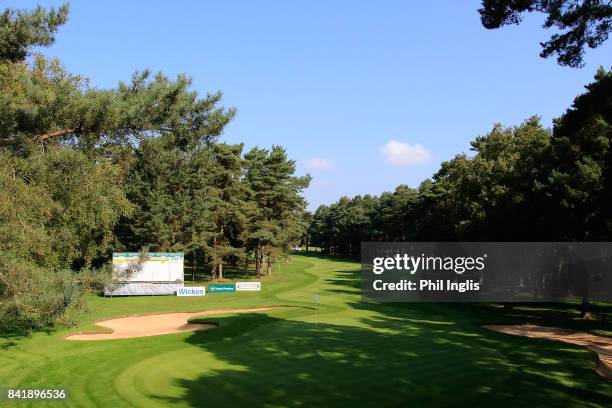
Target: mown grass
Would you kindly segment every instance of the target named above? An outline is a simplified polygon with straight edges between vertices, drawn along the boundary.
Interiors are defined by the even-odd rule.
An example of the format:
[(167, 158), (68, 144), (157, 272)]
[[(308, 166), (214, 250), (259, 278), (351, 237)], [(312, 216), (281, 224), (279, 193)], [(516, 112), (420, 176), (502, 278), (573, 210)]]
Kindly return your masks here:
[[(285, 304), (309, 307), (274, 309), (260, 313), (208, 316), (204, 319), (220, 323), (218, 328), (205, 331), (136, 339), (88, 342), (72, 342), (62, 339), (69, 329), (5, 338), (0, 349), (0, 386), (63, 387), (69, 389), (69, 406), (184, 406), (222, 407), (227, 406), (378, 406), (519, 406), (560, 406), (601, 407), (612, 406), (612, 382), (602, 378), (594, 372), (595, 356), (591, 351), (561, 343), (510, 336), (482, 329), (479, 325), (509, 318), (501, 308), (490, 306), (427, 304), (373, 304), (360, 302), (358, 263), (301, 254), (293, 256), (290, 264), (283, 264), (272, 278), (265, 278), (262, 293), (210, 294), (203, 298), (141, 297), (105, 299), (96, 297), (89, 299), (89, 312), (83, 315), (79, 327), (70, 331), (96, 331), (95, 321), (110, 316)], [(320, 306), (318, 312), (312, 309), (315, 290), (319, 294)], [(516, 320), (530, 320), (533, 316), (517, 316)]]

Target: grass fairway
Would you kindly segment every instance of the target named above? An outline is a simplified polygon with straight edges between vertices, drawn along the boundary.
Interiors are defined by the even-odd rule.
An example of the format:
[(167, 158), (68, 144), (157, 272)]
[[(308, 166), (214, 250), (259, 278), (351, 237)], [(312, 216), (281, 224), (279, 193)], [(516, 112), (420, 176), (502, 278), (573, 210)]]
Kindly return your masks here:
[(315, 289), (319, 294), (321, 305), (319, 312), (306, 308), (284, 308), (249, 314), (206, 317), (219, 323), (219, 328), (204, 331), (122, 340), (73, 342), (64, 340), (67, 330), (33, 334), (29, 337), (7, 336), (0, 345), (0, 385), (4, 387), (65, 387), (69, 392), (69, 406), (133, 406), (148, 407), (177, 406), (230, 407), (253, 406), (451, 406), (612, 407), (612, 382), (601, 377), (593, 370), (595, 354), (587, 350), (561, 343), (515, 337), (482, 329), (479, 324), (495, 322), (494, 310), (438, 304), (376, 305), (359, 302), (359, 264), (296, 254), (289, 264), (283, 264), (272, 279), (264, 280), (262, 293), (210, 294), (203, 298), (139, 297), (106, 299), (93, 297), (89, 300), (90, 312), (84, 315), (76, 331), (93, 331), (95, 321), (110, 316), (282, 304), (311, 307)]

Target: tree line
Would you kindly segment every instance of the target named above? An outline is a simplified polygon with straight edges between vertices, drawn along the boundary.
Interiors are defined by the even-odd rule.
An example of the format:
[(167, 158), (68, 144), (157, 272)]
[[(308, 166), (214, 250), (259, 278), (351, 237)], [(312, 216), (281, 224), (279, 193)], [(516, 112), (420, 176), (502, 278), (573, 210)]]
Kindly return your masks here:
[(309, 215), (308, 243), (332, 254), (359, 256), (360, 242), (369, 241), (611, 241), (612, 236), (612, 72), (600, 67), (593, 82), (586, 86), (586, 92), (575, 98), (572, 106), (560, 117), (554, 120), (552, 129), (545, 128), (536, 115), (517, 126), (505, 127), (496, 124), (488, 134), (475, 138), (471, 143), (472, 154), (460, 154), (442, 163), (440, 169), (416, 188), (400, 185), (393, 191), (376, 196), (368, 195), (342, 198), (330, 205), (322, 205)]
[[(602, 69), (572, 107), (547, 130), (535, 116), (515, 127), (496, 126), (489, 134), (472, 141), (473, 155), (460, 155), (442, 164), (440, 170), (416, 189), (401, 185), (392, 193), (344, 198), (329, 206), (322, 206), (313, 214), (306, 213), (303, 192), (311, 178), (295, 176), (295, 163), (280, 146), (243, 151), (245, 146), (221, 143), (217, 140), (237, 111), (221, 106), (221, 93), (197, 94), (188, 76), (180, 75), (175, 79), (145, 70), (110, 90), (91, 86), (88, 79), (67, 71), (60, 61), (32, 51), (36, 47), (52, 45), (57, 31), (68, 20), (68, 5), (56, 9), (6, 10), (0, 15), (0, 318), (1, 326), (42, 326), (78, 314), (84, 290), (98, 288), (108, 280), (108, 261), (112, 250), (182, 251), (193, 264), (208, 266), (214, 278), (223, 278), (224, 266), (244, 267), (252, 259), (257, 274), (270, 273), (273, 262), (286, 254), (301, 238), (331, 253), (358, 256), (361, 241), (448, 240), (609, 240), (612, 214), (610, 176), (611, 73)], [(489, 29), (520, 22), (521, 14), (535, 10), (549, 14), (546, 24), (566, 30), (545, 44), (544, 55), (557, 54), (562, 65), (581, 66), (584, 46), (596, 47), (608, 38), (610, 6), (601, 2), (586, 2), (575, 11), (568, 2), (549, 3), (533, 1), (511, 6), (502, 1), (485, 1), (481, 10), (482, 23)]]
[(77, 314), (85, 289), (98, 288), (109, 279), (108, 263), (112, 251), (185, 251), (187, 261), (207, 266), (214, 278), (222, 278), (224, 265), (243, 266), (254, 260), (256, 274), (271, 273), (271, 265), (290, 250), (303, 236), (305, 201), (301, 193), (309, 185), (310, 176), (296, 177), (295, 164), (281, 146), (244, 150), (243, 145), (221, 143), (217, 140), (236, 112), (220, 105), (221, 93), (197, 94), (187, 76), (181, 75), (173, 80), (160, 73), (136, 72), (130, 80), (110, 89), (93, 88), (87, 79), (67, 71), (60, 61), (32, 52), (33, 47), (51, 45), (58, 28), (68, 20), (68, 6), (56, 9), (6, 10), (0, 17), (0, 320), (3, 326), (39, 327)]

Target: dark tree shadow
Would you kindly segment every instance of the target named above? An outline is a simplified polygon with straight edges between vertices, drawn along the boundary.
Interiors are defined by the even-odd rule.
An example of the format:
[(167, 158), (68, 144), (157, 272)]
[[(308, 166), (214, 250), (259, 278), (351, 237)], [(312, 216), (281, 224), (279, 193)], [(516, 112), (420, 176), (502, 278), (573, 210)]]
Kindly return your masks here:
[(361, 291), (361, 274), (359, 269), (354, 270), (346, 271), (345, 270), (341, 271), (335, 273), (333, 277), (324, 279), (324, 283), (326, 283), (334, 285), (333, 289), (328, 289), (328, 291), (338, 293), (351, 294), (360, 295)]
[[(558, 343), (513, 337), (455, 323), (435, 304), (420, 308), (384, 307), (381, 314), (362, 319), (363, 328), (322, 323), (316, 327), (311, 323), (281, 319), (262, 314), (243, 315), (217, 319), (221, 326), (215, 330), (195, 332), (186, 339), (188, 343), (206, 350), (236, 368), (210, 371), (193, 380), (177, 379), (176, 383), (185, 391), (178, 399), (156, 396), (166, 402), (186, 402), (191, 406), (300, 406), (493, 406), (610, 406), (612, 402), (612, 385), (593, 371), (593, 355), (588, 351)], [(367, 308), (377, 306), (359, 303), (352, 306)]]
[[(179, 397), (151, 396), (167, 404), (178, 403), (196, 407), (254, 406), (281, 407), (364, 407), (435, 407), (466, 406), (523, 407), (612, 406), (612, 382), (600, 377), (594, 370), (596, 354), (580, 347), (557, 342), (506, 335), (481, 328), (480, 324), (499, 317), (498, 310), (476, 305), (419, 303), (403, 304), (383, 304), (360, 302), (358, 297), (361, 279), (359, 269), (336, 271), (327, 281), (338, 293), (355, 295), (338, 314), (321, 315), (318, 325), (294, 319), (284, 319), (264, 314), (246, 314), (215, 319), (218, 329), (191, 333), (186, 339), (189, 344), (211, 353), (224, 364), (224, 368), (202, 369), (205, 373), (194, 379), (176, 379), (174, 384), (184, 391)], [(344, 319), (352, 319), (350, 324), (329, 323)]]
[[(31, 337), (33, 330), (17, 326), (10, 327), (5, 327), (0, 329), (0, 350), (4, 350), (9, 349), (17, 345), (22, 341), (27, 338)], [(55, 329), (52, 327), (48, 327), (46, 328), (42, 328), (35, 330), (38, 332), (42, 332), (50, 335), (55, 333)]]

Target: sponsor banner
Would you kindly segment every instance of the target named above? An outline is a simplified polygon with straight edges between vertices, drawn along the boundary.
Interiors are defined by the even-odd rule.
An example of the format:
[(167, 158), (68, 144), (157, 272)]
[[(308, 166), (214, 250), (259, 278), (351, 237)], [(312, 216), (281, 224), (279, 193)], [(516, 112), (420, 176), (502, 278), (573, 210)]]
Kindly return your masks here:
[(260, 291), (261, 289), (261, 282), (236, 282), (235, 287), (236, 291)]
[(209, 284), (208, 287), (208, 292), (211, 293), (226, 293), (235, 292), (236, 289), (234, 284)]
[(177, 289), (176, 295), (179, 296), (204, 296), (206, 292), (206, 288), (204, 287), (182, 287)]
[(612, 301), (612, 242), (583, 243), (569, 242), (409, 242), (405, 243), (362, 243), (362, 301), (393, 302), (554, 302), (571, 300)]
[(183, 283), (178, 284), (170, 283), (118, 283), (116, 284), (110, 284), (105, 286), (104, 291), (104, 296), (121, 296), (144, 295), (150, 296), (159, 295), (175, 295), (178, 289), (184, 287)]

